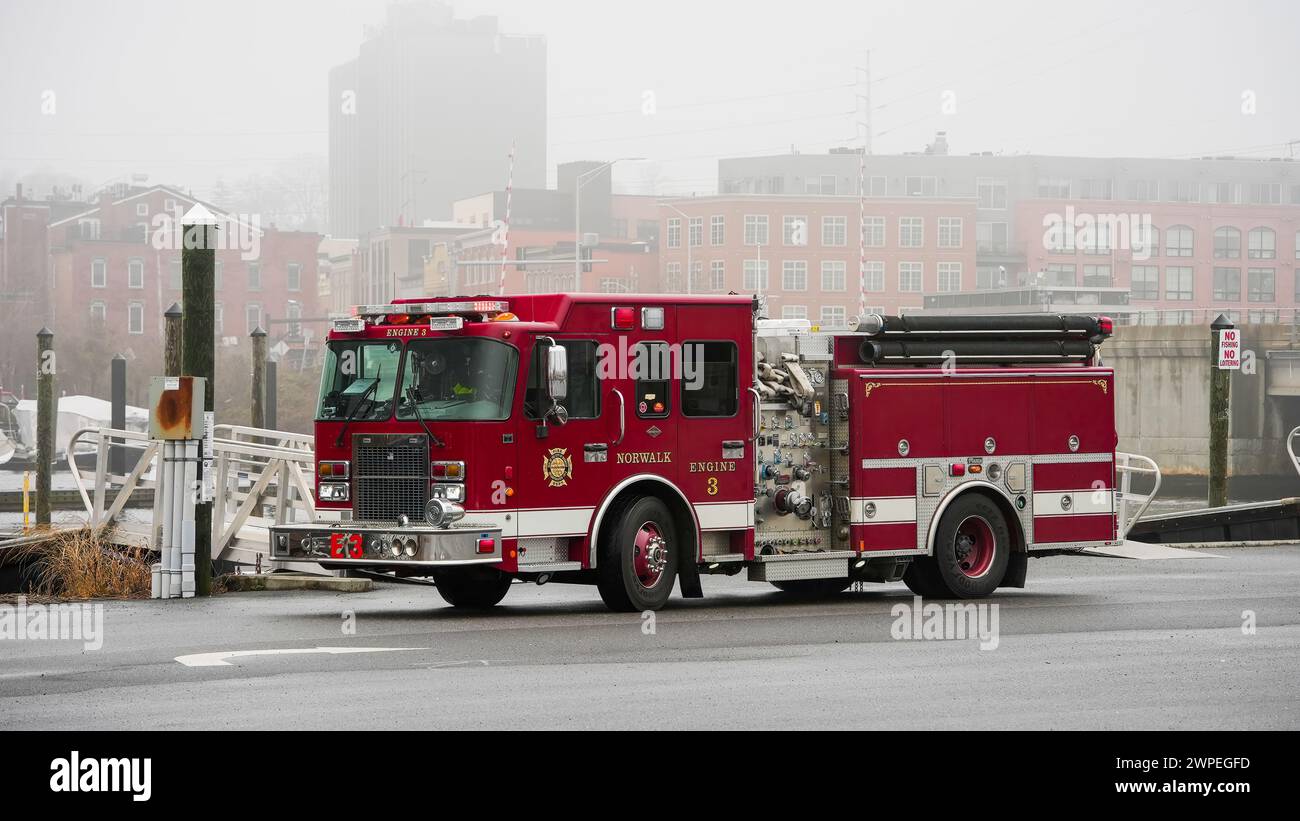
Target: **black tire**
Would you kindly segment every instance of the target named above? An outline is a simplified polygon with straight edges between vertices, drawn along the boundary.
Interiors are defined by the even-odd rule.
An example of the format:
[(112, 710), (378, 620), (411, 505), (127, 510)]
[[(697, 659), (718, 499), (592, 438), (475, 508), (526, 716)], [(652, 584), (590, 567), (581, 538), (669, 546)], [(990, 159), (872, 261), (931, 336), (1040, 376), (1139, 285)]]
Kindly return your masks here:
[(512, 580), (511, 576), (494, 569), (469, 567), (434, 571), (433, 578), (439, 593), (448, 604), (458, 608), (484, 609), (493, 607), (503, 599), (509, 590)]
[(672, 514), (662, 501), (654, 497), (643, 497), (629, 502), (616, 512), (612, 526), (605, 530), (600, 544), (597, 571), (597, 584), (602, 600), (612, 610), (619, 612), (641, 612), (663, 608), (670, 596), (676, 579), (679, 556), (683, 546)]
[(933, 556), (915, 559), (904, 576), (904, 581), (913, 592), (923, 597), (968, 599), (989, 596), (1000, 586), (1005, 575), (1013, 546), (1011, 531), (1000, 508), (989, 497), (976, 493), (967, 493), (954, 501), (944, 513), (937, 529)]
[(824, 598), (837, 595), (847, 589), (851, 583), (849, 577), (841, 578), (813, 579), (769, 582), (776, 588), (782, 592), (794, 597), (805, 598)]

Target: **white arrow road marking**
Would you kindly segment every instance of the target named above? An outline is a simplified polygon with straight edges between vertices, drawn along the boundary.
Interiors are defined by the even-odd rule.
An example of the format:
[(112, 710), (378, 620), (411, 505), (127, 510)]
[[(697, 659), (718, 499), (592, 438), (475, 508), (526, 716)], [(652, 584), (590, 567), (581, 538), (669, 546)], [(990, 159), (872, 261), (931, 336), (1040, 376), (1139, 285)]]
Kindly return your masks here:
[(232, 666), (227, 659), (243, 657), (262, 656), (317, 654), (343, 654), (389, 652), (424, 650), (428, 648), (343, 647), (318, 647), (310, 648), (273, 649), (217, 652), (177, 656), (176, 661), (188, 667)]

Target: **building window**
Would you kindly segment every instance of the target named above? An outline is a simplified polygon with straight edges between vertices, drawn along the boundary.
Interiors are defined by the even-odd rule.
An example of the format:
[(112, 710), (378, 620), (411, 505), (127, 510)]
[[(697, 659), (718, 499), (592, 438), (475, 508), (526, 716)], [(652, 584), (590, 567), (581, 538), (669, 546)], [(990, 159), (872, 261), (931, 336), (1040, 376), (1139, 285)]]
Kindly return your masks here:
[(820, 323), (822, 326), (839, 328), (843, 327), (847, 327), (847, 311), (844, 306), (834, 305), (822, 306), (820, 314)]
[(262, 321), (261, 305), (256, 303), (248, 303), (246, 306), (246, 334), (250, 334), (255, 330), (261, 327)]
[(986, 290), (1007, 287), (1007, 274), (1004, 266), (979, 265), (976, 272), (976, 290)]
[(1111, 223), (1103, 220), (1097, 220), (1091, 231), (1084, 230), (1084, 238), (1092, 241), (1084, 243), (1083, 253), (1092, 255), (1109, 254), (1112, 248)]
[(1275, 279), (1275, 270), (1271, 268), (1249, 268), (1248, 273), (1248, 302), (1274, 302), (1276, 298)]
[(864, 217), (863, 228), (863, 242), (866, 248), (881, 248), (885, 246), (886, 225), (884, 217)]
[(1166, 196), (1166, 201), (1173, 202), (1200, 202), (1200, 182), (1189, 182), (1171, 181), (1165, 186)]
[(784, 291), (807, 291), (807, 262), (802, 260), (796, 261), (787, 260), (783, 263), (782, 278), (782, 285)]
[(729, 341), (688, 341), (683, 344), (683, 355), (692, 357), (692, 371), (699, 379), (694, 385), (684, 380), (678, 380), (681, 385), (681, 406), (683, 415), (690, 417), (733, 417), (739, 409), (739, 361), (737, 344)]
[(136, 215), (139, 216), (144, 217), (149, 215), (149, 208), (148, 203), (142, 202), (136, 204)]
[(1088, 287), (1101, 287), (1108, 288), (1113, 286), (1113, 279), (1112, 270), (1110, 265), (1093, 264), (1085, 264), (1083, 267), (1083, 286)]
[(1007, 196), (1008, 184), (1005, 179), (983, 178), (977, 178), (977, 190), (980, 209), (988, 209), (1005, 210), (1007, 206)]
[(782, 307), (782, 319), (807, 319), (807, 307), (803, 305), (787, 305)]
[(1131, 238), (1133, 252), (1138, 256), (1151, 257), (1159, 256), (1159, 229), (1147, 223), (1140, 223), (1133, 231)]
[(881, 176), (873, 176), (869, 178), (868, 185), (867, 196), (874, 197), (884, 197), (888, 196), (888, 182), (887, 177)]
[(107, 314), (106, 305), (103, 301), (95, 300), (90, 305), (90, 315), (92, 322), (102, 324), (106, 322)]
[(1127, 184), (1127, 199), (1134, 201), (1158, 201), (1159, 197), (1159, 185), (1158, 181), (1152, 180), (1130, 180)]
[(1113, 200), (1113, 187), (1112, 180), (1100, 178), (1086, 178), (1081, 181), (1080, 199), (1091, 200)]
[(681, 247), (681, 218), (669, 218), (667, 224), (667, 239), (666, 243), (668, 248), (677, 248)]
[(691, 247), (699, 247), (703, 245), (703, 217), (691, 217), (688, 222), (688, 241)]
[(1038, 197), (1050, 199), (1071, 199), (1071, 182), (1069, 178), (1049, 177), (1041, 177), (1038, 182)]
[(224, 276), (224, 263), (219, 260), (214, 263), (214, 290), (219, 291), (221, 290)]
[(923, 290), (923, 265), (919, 262), (899, 262), (899, 292), (918, 293)]
[(290, 291), (297, 291), (301, 290), (301, 264), (291, 262), (287, 264), (287, 289)]
[(746, 259), (743, 264), (743, 290), (751, 292), (765, 292), (770, 290), (769, 260), (756, 260)]
[[(671, 262), (666, 265), (667, 286), (669, 293), (678, 293), (682, 291), (681, 267), (681, 263), (675, 262)], [(542, 291), (534, 291), (539, 293)]]
[(846, 263), (842, 261), (822, 261), (821, 266), (821, 290), (826, 291), (842, 292), (846, 290)]
[(141, 302), (131, 302), (128, 306), (128, 333), (135, 335), (144, 334), (144, 304)]
[(1240, 185), (1236, 183), (1221, 182), (1219, 183), (1206, 183), (1206, 202), (1221, 204), (1240, 204)]
[(136, 259), (128, 260), (128, 288), (135, 289), (142, 289), (144, 286), (144, 264), (142, 260)]
[(725, 244), (725, 217), (720, 215), (711, 216), (710, 233), (710, 244), (714, 246), (720, 246)]
[(862, 273), (863, 281), (863, 289), (867, 292), (883, 292), (885, 289), (884, 281), (885, 275), (885, 263), (881, 261), (867, 261)]
[(690, 278), (690, 289), (693, 294), (704, 290), (703, 275), (703, 261), (694, 261), (691, 263)]
[(1239, 302), (1241, 298), (1240, 268), (1230, 267), (1214, 267), (1212, 277), (1212, 298), (1217, 301)]
[(962, 247), (963, 241), (963, 219), (954, 217), (939, 217), (938, 222), (938, 244), (940, 248), (956, 249)]
[(1166, 230), (1166, 248), (1165, 255), (1169, 257), (1192, 257), (1194, 244), (1193, 232), (1190, 227), (1180, 225), (1172, 227)]
[(214, 332), (216, 336), (220, 337), (224, 335), (224, 311), (222, 303), (216, 302), (214, 305)]
[(961, 290), (962, 266), (961, 262), (939, 262), (937, 266), (937, 291), (942, 292), (957, 292)]
[(917, 248), (922, 247), (924, 239), (924, 222), (922, 217), (901, 217), (899, 221), (899, 246), (906, 248)]
[(841, 216), (828, 216), (822, 218), (822, 245), (827, 246), (847, 246), (847, 217)]
[(1250, 204), (1263, 205), (1272, 205), (1281, 204), (1281, 184), (1276, 182), (1266, 183), (1250, 183), (1249, 188)]
[(1214, 246), (1213, 255), (1215, 259), (1239, 259), (1241, 254), (1241, 235), (1238, 229), (1231, 227), (1221, 227), (1214, 230), (1213, 239)]
[[(977, 226), (977, 252), (984, 253), (1006, 254), (1009, 246), (1009, 224), (1004, 222), (979, 222)], [(1071, 246), (1072, 253), (1073, 232), (1068, 230), (1063, 232)]]
[(784, 216), (783, 221), (783, 245), (788, 246), (802, 247), (808, 245), (808, 218), (804, 216)]
[(769, 238), (768, 217), (764, 215), (745, 215), (744, 220), (744, 244), (748, 246), (761, 245), (767, 245)]
[(1131, 299), (1157, 300), (1159, 296), (1159, 266), (1132, 266)]
[(710, 289), (714, 291), (722, 291), (725, 287), (725, 261), (721, 260), (715, 260), (710, 262)]
[(106, 279), (107, 273), (107, 267), (106, 260), (100, 258), (92, 259), (91, 268), (91, 286), (94, 288), (103, 288), (107, 287), (107, 283)]
[(917, 176), (915, 177), (906, 177), (905, 182), (905, 190), (907, 196), (924, 196), (931, 197), (936, 196), (937, 190), (937, 181), (936, 177), (929, 176), (925, 177)]
[(250, 262), (247, 267), (248, 279), (248, 286), (249, 290), (260, 290), (262, 287), (262, 280), (261, 276), (260, 263), (256, 262)]
[(1190, 301), (1193, 299), (1193, 268), (1189, 266), (1167, 266), (1166, 271), (1166, 300)]
[(1073, 287), (1077, 285), (1077, 268), (1076, 264), (1053, 263), (1046, 266), (1043, 273), (1046, 273), (1046, 285), (1059, 287)]
[(300, 302), (290, 300), (286, 306), (286, 318), (291, 321), (288, 325), (288, 335), (295, 337), (301, 336), (302, 329), (300, 321), (302, 316), (302, 306)]
[(1274, 231), (1265, 227), (1258, 227), (1251, 230), (1248, 234), (1248, 259), (1276, 259), (1276, 236)]
[(183, 283), (182, 272), (182, 263), (180, 259), (173, 259), (169, 261), (169, 289), (177, 291), (182, 290)]

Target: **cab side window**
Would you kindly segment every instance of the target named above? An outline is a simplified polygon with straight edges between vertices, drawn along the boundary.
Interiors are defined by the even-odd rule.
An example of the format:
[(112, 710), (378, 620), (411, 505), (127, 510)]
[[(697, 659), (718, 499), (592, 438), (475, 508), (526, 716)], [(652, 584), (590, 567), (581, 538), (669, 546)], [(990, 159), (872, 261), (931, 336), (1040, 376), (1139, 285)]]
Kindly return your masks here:
[(738, 351), (736, 343), (727, 341), (687, 341), (682, 346), (681, 404), (683, 415), (690, 417), (730, 417), (736, 414), (739, 406)]
[(634, 402), (638, 418), (665, 418), (671, 413), (670, 387), (673, 370), (670, 346), (663, 342), (643, 342), (635, 345), (632, 363), (635, 391)]
[[(600, 384), (597, 371), (597, 342), (589, 340), (557, 340), (558, 344), (566, 349), (568, 376), (567, 397), (561, 404), (568, 410), (570, 419), (598, 418), (600, 414)], [(534, 348), (524, 400), (525, 416), (530, 419), (539, 419), (547, 409), (542, 388), (546, 370), (545, 357), (546, 344), (536, 344)]]

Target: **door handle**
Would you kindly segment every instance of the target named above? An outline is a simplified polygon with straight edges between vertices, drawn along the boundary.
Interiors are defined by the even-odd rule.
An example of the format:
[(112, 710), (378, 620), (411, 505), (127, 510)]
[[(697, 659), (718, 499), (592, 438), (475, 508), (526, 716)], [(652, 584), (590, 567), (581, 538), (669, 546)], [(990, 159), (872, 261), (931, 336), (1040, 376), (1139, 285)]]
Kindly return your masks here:
[(612, 445), (616, 447), (620, 445), (624, 439), (625, 433), (625, 401), (621, 391), (612, 388), (611, 393), (619, 399), (619, 434), (617, 439)]

